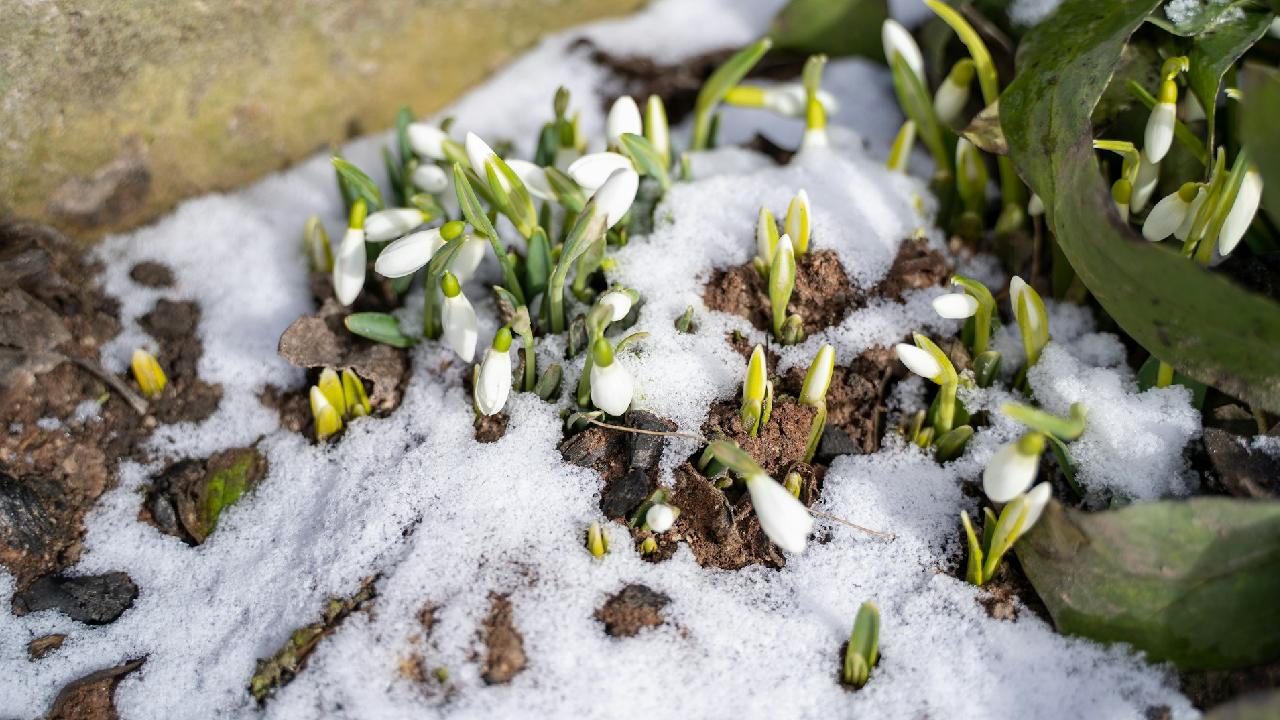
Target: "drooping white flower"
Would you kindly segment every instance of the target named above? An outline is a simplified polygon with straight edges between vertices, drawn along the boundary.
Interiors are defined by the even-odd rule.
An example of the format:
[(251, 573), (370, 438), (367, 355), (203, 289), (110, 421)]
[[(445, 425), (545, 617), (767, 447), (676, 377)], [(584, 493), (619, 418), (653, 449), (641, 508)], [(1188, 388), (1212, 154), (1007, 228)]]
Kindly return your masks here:
[(366, 242), (385, 242), (402, 236), (426, 222), (426, 216), (422, 211), (415, 208), (393, 208), (377, 211), (368, 215), (364, 224), (365, 238)]
[(605, 338), (599, 338), (593, 348), (593, 360), (590, 376), (590, 394), (592, 402), (596, 407), (608, 414), (618, 416), (624, 414), (630, 406), (634, 393), (634, 383), (630, 374), (614, 356), (612, 347)]
[(1007, 444), (998, 449), (988, 462), (983, 474), (983, 491), (992, 502), (1001, 503), (1009, 502), (1027, 490), (1034, 481), (1039, 469), (1040, 452), (1043, 448), (1044, 438), (1037, 433), (1028, 433), (1018, 440)]
[(511, 333), (508, 328), (504, 327), (498, 331), (490, 348), (487, 349), (479, 370), (474, 389), (474, 400), (479, 413), (487, 416), (496, 414), (502, 410), (508, 398), (512, 385), (512, 365), (510, 357)]
[(655, 533), (663, 533), (668, 531), (673, 525), (676, 518), (674, 509), (670, 506), (663, 503), (655, 503), (646, 511), (645, 521), (651, 531)]
[(436, 164), (420, 164), (413, 172), (412, 179), (414, 186), (424, 192), (432, 194), (444, 192), (449, 186), (449, 177), (442, 168)]
[(609, 144), (615, 144), (623, 133), (639, 135), (643, 133), (642, 121), (639, 109), (633, 98), (628, 95), (622, 95), (615, 100), (608, 113), (606, 121), (606, 134)]
[(612, 310), (610, 321), (615, 322), (622, 320), (630, 311), (633, 303), (631, 297), (628, 293), (618, 290), (613, 290), (605, 293), (599, 298), (598, 302), (609, 306)]
[(557, 201), (556, 196), (547, 178), (545, 170), (534, 163), (518, 159), (507, 160), (508, 165), (520, 179), (527, 189), (532, 197), (546, 201)]
[(1230, 254), (1238, 244), (1249, 227), (1259, 206), (1263, 187), (1261, 175), (1256, 168), (1250, 168), (1245, 174), (1233, 204), (1221, 227), (1218, 237), (1218, 253), (1224, 257)]
[(1149, 162), (1144, 154), (1140, 154), (1138, 170), (1129, 205), (1131, 212), (1138, 213), (1144, 210), (1156, 188), (1159, 178), (1159, 164)]
[(496, 153), (492, 149), (485, 141), (473, 132), (468, 132), (464, 141), (464, 147), (473, 170), (481, 177), (485, 177), (486, 169), (486, 164), (490, 158), (496, 157)]
[(441, 315), (444, 341), (463, 361), (469, 363), (473, 360), (477, 339), (477, 317), (472, 305), (462, 292), (457, 278), (451, 272), (445, 272), (441, 284), (444, 296), (441, 306)]
[(1027, 514), (1020, 532), (1020, 536), (1030, 530), (1038, 520), (1051, 497), (1051, 486), (1047, 481), (1039, 483), (1024, 495), (1027, 508)]
[(921, 84), (925, 83), (922, 54), (918, 46), (908, 30), (895, 20), (887, 19), (882, 26), (882, 43), (887, 63), (892, 64), (892, 59), (895, 54), (900, 55), (908, 66), (920, 80)]
[(367, 260), (365, 244), (365, 234), (363, 228), (348, 228), (340, 244), (333, 268), (333, 283), (336, 297), (343, 306), (350, 306), (359, 294), (364, 284)]
[(948, 293), (933, 299), (932, 303), (935, 310), (941, 317), (949, 319), (966, 319), (973, 316), (977, 312), (979, 304), (975, 298), (965, 293)]
[(1148, 119), (1145, 131), (1143, 154), (1150, 163), (1159, 163), (1167, 153), (1172, 143), (1176, 118), (1176, 102), (1158, 102), (1154, 107)]
[(975, 63), (967, 58), (954, 66), (935, 93), (934, 98), (934, 106), (937, 116), (944, 124), (951, 125), (961, 120), (960, 116), (968, 102), (972, 81), (975, 74)]
[(1180, 241), (1185, 241), (1194, 226), (1195, 218), (1206, 199), (1208, 192), (1203, 186), (1197, 192), (1195, 197), (1191, 202), (1188, 208), (1186, 217), (1183, 222), (1174, 233), (1174, 237)]
[(1193, 203), (1200, 192), (1199, 186), (1194, 183), (1187, 183), (1177, 191), (1168, 195), (1157, 202), (1145, 220), (1142, 229), (1142, 234), (1147, 240), (1155, 242), (1161, 241), (1173, 234), (1185, 223)]
[(746, 476), (745, 482), (762, 529), (772, 542), (790, 553), (801, 553), (805, 549), (807, 538), (813, 527), (813, 519), (806, 507), (784, 487), (766, 474)]
[(634, 172), (631, 162), (627, 157), (618, 153), (610, 152), (598, 152), (583, 156), (574, 161), (568, 166), (567, 174), (589, 195), (599, 189), (610, 177), (616, 171), (622, 169), (630, 169)]
[(434, 160), (444, 160), (446, 155), (443, 149), (443, 143), (448, 137), (446, 133), (438, 127), (425, 123), (414, 122), (408, 125), (407, 132), (410, 144), (416, 154)]
[(444, 244), (439, 227), (412, 233), (392, 242), (378, 255), (374, 265), (374, 271), (385, 277), (396, 278), (410, 275), (428, 263), (437, 250)]
[(600, 187), (592, 193), (591, 199), (595, 201), (599, 210), (605, 212), (607, 228), (613, 228), (629, 210), (636, 196), (639, 185), (639, 174), (629, 166), (614, 171)]
[[(802, 83), (792, 82), (761, 88), (761, 101), (764, 107), (776, 113), (789, 117), (802, 118), (806, 116), (807, 100), (807, 92)], [(827, 114), (833, 114), (838, 112), (839, 106), (838, 100), (829, 92), (819, 89), (817, 93), (817, 99)]]
[(453, 260), (450, 269), (457, 278), (460, 283), (464, 283), (473, 277), (475, 273), (490, 247), (490, 243), (484, 236), (468, 235)]
[(914, 345), (906, 343), (897, 343), (894, 348), (896, 354), (899, 359), (911, 372), (934, 382), (939, 382), (943, 374), (943, 369), (937, 359), (929, 352)]

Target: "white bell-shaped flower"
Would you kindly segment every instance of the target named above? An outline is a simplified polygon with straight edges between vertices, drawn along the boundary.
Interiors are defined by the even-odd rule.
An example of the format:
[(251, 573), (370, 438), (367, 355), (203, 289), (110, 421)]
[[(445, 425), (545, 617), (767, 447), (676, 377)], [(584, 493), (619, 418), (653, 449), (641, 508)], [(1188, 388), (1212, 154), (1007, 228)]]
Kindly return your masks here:
[(1246, 172), (1233, 204), (1224, 221), (1218, 236), (1218, 253), (1224, 257), (1230, 254), (1238, 244), (1249, 227), (1259, 206), (1263, 187), (1261, 175), (1257, 169), (1251, 168)]
[(367, 260), (364, 230), (359, 228), (348, 228), (340, 244), (333, 268), (333, 283), (336, 297), (343, 306), (350, 306), (359, 294), (364, 284)]
[(634, 393), (634, 382), (629, 372), (615, 359), (612, 347), (605, 338), (599, 338), (593, 348), (593, 360), (590, 376), (590, 394), (592, 402), (595, 406), (609, 415), (620, 416), (629, 409)]
[(1139, 165), (1129, 205), (1131, 212), (1138, 213), (1144, 210), (1156, 188), (1159, 178), (1159, 164), (1150, 162), (1146, 159), (1145, 154), (1140, 154)]
[(597, 301), (611, 308), (611, 313), (610, 322), (616, 322), (622, 320), (630, 311), (633, 303), (631, 297), (628, 293), (618, 290), (612, 290), (605, 293)]
[[(764, 107), (774, 112), (787, 117), (804, 118), (806, 114), (807, 102), (807, 92), (802, 83), (792, 82), (761, 88), (761, 101)], [(838, 112), (839, 104), (836, 98), (827, 91), (819, 89), (817, 96), (818, 102), (822, 105), (825, 112), (830, 115)]]
[(448, 189), (450, 181), (448, 176), (442, 168), (434, 164), (420, 164), (413, 172), (412, 179), (414, 186), (423, 192), (431, 194), (442, 193)]
[(615, 100), (608, 113), (606, 121), (606, 134), (609, 144), (615, 144), (623, 133), (639, 135), (643, 133), (642, 121), (640, 111), (634, 99), (628, 95), (622, 95)]
[(498, 331), (490, 348), (486, 350), (474, 387), (474, 398), (477, 410), (483, 415), (487, 416), (496, 414), (502, 410), (508, 398), (512, 385), (512, 365), (510, 357), (511, 333), (508, 328), (504, 327)]
[(663, 533), (669, 531), (674, 524), (676, 517), (674, 509), (669, 505), (662, 503), (654, 503), (647, 511), (645, 517), (645, 522), (653, 533)]
[(472, 362), (477, 342), (477, 317), (472, 305), (462, 292), (457, 278), (451, 272), (445, 272), (441, 282), (444, 297), (441, 307), (441, 314), (444, 342), (466, 363)]
[(582, 156), (568, 166), (567, 173), (588, 195), (592, 194), (602, 186), (612, 175), (616, 171), (622, 169), (629, 169), (634, 172), (631, 161), (622, 154), (611, 152), (598, 152)]
[(892, 59), (895, 54), (900, 55), (908, 66), (920, 80), (923, 85), (926, 81), (924, 77), (923, 58), (920, 49), (908, 30), (895, 20), (886, 19), (882, 26), (882, 44), (887, 62), (892, 66)]
[(410, 144), (416, 154), (434, 160), (443, 160), (447, 158), (443, 148), (443, 143), (448, 137), (446, 133), (438, 127), (430, 124), (414, 122), (408, 125), (406, 129)]
[(1044, 438), (1038, 433), (1029, 433), (1016, 441), (1000, 447), (988, 462), (983, 474), (983, 491), (992, 502), (1001, 503), (1009, 502), (1027, 490), (1033, 482), (1038, 472), (1040, 456), (1044, 443)]
[(943, 369), (937, 359), (929, 352), (912, 344), (904, 343), (897, 343), (894, 348), (896, 354), (899, 359), (911, 372), (936, 383), (940, 382), (943, 374)]
[(1194, 226), (1195, 218), (1201, 208), (1207, 197), (1207, 191), (1202, 185), (1199, 189), (1187, 210), (1187, 215), (1183, 222), (1174, 233), (1174, 237), (1180, 241), (1185, 241)]
[(1200, 192), (1199, 187), (1193, 183), (1187, 183), (1177, 191), (1168, 195), (1157, 202), (1145, 220), (1142, 229), (1142, 234), (1147, 240), (1155, 242), (1161, 241), (1174, 234), (1186, 221), (1193, 202)]
[(435, 253), (444, 243), (439, 227), (412, 233), (392, 242), (380, 253), (375, 261), (374, 269), (378, 274), (388, 278), (396, 278), (410, 275), (427, 264)]
[(520, 179), (532, 197), (541, 200), (555, 202), (557, 198), (548, 180), (544, 169), (532, 162), (516, 159), (507, 160), (507, 164)]
[(489, 241), (482, 236), (468, 235), (451, 264), (450, 269), (458, 279), (459, 283), (465, 283), (473, 277), (490, 247)]
[(1038, 331), (1041, 318), (1029, 294), (1031, 290), (1027, 283), (1019, 276), (1014, 275), (1010, 280), (1009, 289), (1010, 301), (1015, 317), (1020, 304), (1026, 303), (1026, 314), (1033, 332)]
[(422, 211), (415, 208), (393, 208), (378, 211), (368, 215), (364, 224), (365, 238), (366, 242), (380, 243), (400, 237), (423, 224), (426, 220), (426, 216)]
[(464, 146), (471, 167), (481, 178), (485, 177), (487, 161), (497, 156), (492, 149), (485, 141), (473, 132), (468, 132), (464, 140)]
[(1147, 160), (1151, 163), (1159, 163), (1167, 153), (1171, 145), (1173, 137), (1177, 111), (1176, 102), (1158, 102), (1154, 107), (1148, 119), (1145, 131), (1143, 153)]
[(1027, 506), (1027, 514), (1020, 531), (1019, 537), (1031, 529), (1039, 519), (1051, 497), (1051, 485), (1047, 482), (1040, 482), (1023, 496)]
[(975, 298), (965, 293), (948, 293), (933, 299), (932, 304), (935, 310), (941, 317), (949, 319), (966, 319), (973, 316), (977, 312), (979, 304)]
[(801, 553), (805, 549), (807, 538), (813, 527), (813, 519), (806, 507), (785, 488), (767, 475), (759, 474), (745, 478), (752, 504), (764, 532), (778, 546), (791, 553)]
[(600, 188), (592, 194), (591, 199), (597, 203), (597, 210), (605, 212), (607, 228), (612, 228), (626, 215), (635, 199), (639, 185), (639, 175), (635, 170), (628, 166), (614, 171)]

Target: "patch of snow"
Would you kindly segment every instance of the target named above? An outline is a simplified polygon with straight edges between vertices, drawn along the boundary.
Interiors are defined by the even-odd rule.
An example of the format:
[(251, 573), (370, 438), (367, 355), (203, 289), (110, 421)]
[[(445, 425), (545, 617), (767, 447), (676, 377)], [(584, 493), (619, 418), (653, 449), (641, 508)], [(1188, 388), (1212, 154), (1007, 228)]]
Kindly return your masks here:
[(78, 404), (74, 410), (72, 421), (81, 424), (100, 419), (102, 405), (97, 400), (91, 399), (87, 399)]
[(39, 428), (46, 431), (54, 431), (60, 429), (63, 425), (62, 421), (55, 417), (43, 417), (38, 419), (35, 424)]

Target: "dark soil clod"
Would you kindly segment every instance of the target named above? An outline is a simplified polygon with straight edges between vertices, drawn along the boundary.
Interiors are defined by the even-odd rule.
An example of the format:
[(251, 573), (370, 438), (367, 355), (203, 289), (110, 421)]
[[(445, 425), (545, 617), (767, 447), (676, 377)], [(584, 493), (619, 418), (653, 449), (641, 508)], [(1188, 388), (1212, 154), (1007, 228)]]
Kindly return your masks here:
[(771, 417), (760, 429), (756, 437), (751, 437), (741, 418), (739, 405), (735, 399), (714, 404), (702, 429), (703, 435), (709, 438), (722, 437), (737, 442), (771, 477), (782, 478), (791, 465), (803, 460), (816, 410), (800, 403), (790, 396), (780, 395), (774, 401)]
[(1247, 446), (1242, 438), (1221, 429), (1209, 427), (1203, 431), (1203, 444), (1217, 477), (1218, 482), (1226, 493), (1232, 496), (1259, 499), (1271, 499), (1280, 496), (1280, 453), (1269, 453), (1262, 449)]
[(114, 703), (114, 692), (117, 685), (122, 678), (142, 666), (146, 659), (136, 659), (115, 667), (97, 671), (76, 680), (64, 687), (58, 694), (44, 720), (115, 720), (118, 716)]
[(37, 580), (24, 590), (15, 594), (12, 601), (14, 614), (19, 615), (51, 609), (55, 609), (78, 621), (92, 625), (108, 624), (115, 621), (132, 605), (138, 594), (138, 588), (125, 572), (114, 572), (93, 576), (46, 576)]
[(945, 258), (938, 252), (930, 248), (926, 240), (907, 239), (902, 241), (888, 274), (872, 291), (872, 295), (901, 300), (906, 291), (912, 289), (924, 289), (941, 285), (946, 282), (951, 273), (951, 268)]
[(130, 276), (133, 281), (143, 286), (153, 288), (168, 288), (173, 286), (175, 280), (171, 269), (167, 266), (157, 262), (146, 261), (136, 264), (130, 271)]
[(207, 384), (199, 378), (197, 370), (203, 349), (198, 333), (200, 314), (199, 308), (194, 302), (176, 302), (161, 298), (151, 311), (139, 319), (140, 326), (159, 342), (158, 360), (168, 376), (169, 384), (163, 393), (153, 399), (153, 408), (157, 419), (164, 423), (197, 422), (210, 416), (216, 411), (222, 395), (221, 386)]
[[(838, 366), (834, 369), (827, 395), (827, 431), (834, 432), (833, 427), (843, 432), (852, 445), (853, 450), (838, 436), (828, 437), (826, 433), (815, 457), (816, 462), (827, 464), (837, 455), (855, 453), (871, 453), (877, 451), (884, 434), (883, 419), (885, 411), (884, 400), (893, 383), (905, 376), (905, 370), (897, 360), (891, 349), (878, 347), (866, 351), (847, 366)], [(779, 391), (795, 395), (800, 393), (807, 368), (794, 366), (780, 380)]]
[(633, 637), (645, 628), (657, 627), (665, 622), (662, 611), (670, 602), (670, 597), (641, 584), (630, 584), (612, 596), (596, 611), (595, 616), (603, 625), (606, 633), (614, 637)]
[(498, 413), (493, 415), (478, 415), (474, 422), (474, 437), (477, 442), (484, 443), (493, 443), (504, 437), (507, 431), (510, 416), (504, 413)]
[[(798, 257), (796, 282), (789, 306), (789, 312), (797, 312), (803, 317), (805, 333), (812, 334), (840, 323), (853, 310), (866, 305), (866, 294), (852, 284), (834, 251), (822, 249)], [(756, 329), (769, 330), (772, 326), (767, 282), (751, 263), (717, 270), (704, 287), (703, 299), (708, 308), (746, 318)]]
[(515, 627), (513, 620), (513, 609), (509, 599), (506, 595), (490, 594), (491, 606), (490, 611), (483, 624), (483, 639), (487, 649), (481, 665), (481, 676), (486, 683), (491, 685), (508, 683), (526, 667), (527, 661), (523, 645), (523, 637)]

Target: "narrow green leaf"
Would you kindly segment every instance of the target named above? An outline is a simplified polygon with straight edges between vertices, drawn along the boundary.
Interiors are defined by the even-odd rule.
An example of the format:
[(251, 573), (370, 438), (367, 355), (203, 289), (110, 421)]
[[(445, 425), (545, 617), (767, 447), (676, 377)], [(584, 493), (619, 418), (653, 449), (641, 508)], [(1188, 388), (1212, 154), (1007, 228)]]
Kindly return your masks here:
[(938, 168), (950, 174), (952, 163), (952, 154), (944, 138), (942, 127), (933, 108), (932, 100), (919, 78), (900, 55), (895, 54), (891, 62), (892, 76), (900, 105), (908, 118), (915, 122), (918, 136), (930, 151)]
[(503, 270), (504, 282), (509, 290), (520, 300), (520, 304), (526, 304), (526, 298), (515, 271), (514, 265), (501, 246), (498, 234), (476, 195), (471, 182), (460, 164), (455, 163), (453, 167), (456, 195), (464, 215), (470, 224), (481, 234), (487, 237)]
[(396, 133), (399, 157), (402, 165), (415, 157), (409, 138), (407, 128), (413, 121), (413, 114), (408, 106), (402, 106), (397, 113), (396, 120)]
[(579, 185), (561, 171), (553, 167), (547, 166), (545, 170), (548, 181), (560, 204), (564, 206), (569, 212), (581, 213), (587, 202), (587, 198)]
[(664, 191), (670, 187), (671, 183), (670, 177), (662, 157), (644, 137), (629, 133), (623, 133), (620, 137), (622, 148), (631, 159), (642, 175), (647, 175), (655, 178)]
[(701, 88), (695, 103), (695, 120), (691, 150), (703, 150), (709, 147), (713, 133), (712, 124), (713, 120), (712, 115), (714, 110), (731, 88), (739, 83), (771, 47), (772, 42), (768, 37), (762, 39), (740, 50), (714, 71)]
[(530, 299), (545, 291), (553, 265), (549, 241), (545, 231), (542, 227), (537, 227), (529, 242), (527, 255), (524, 266), (525, 272), (525, 285)]
[(380, 191), (377, 186), (365, 173), (352, 163), (340, 157), (333, 157), (331, 160), (338, 174), (341, 183), (345, 183), (348, 189), (344, 194), (348, 192), (352, 193), (353, 203), (355, 198), (363, 198), (369, 206), (370, 212), (382, 209), (385, 205)]
[(401, 330), (397, 319), (390, 314), (374, 312), (363, 312), (349, 314), (344, 320), (344, 324), (350, 332), (373, 341), (401, 348), (408, 347), (416, 343), (415, 339), (405, 335)]

